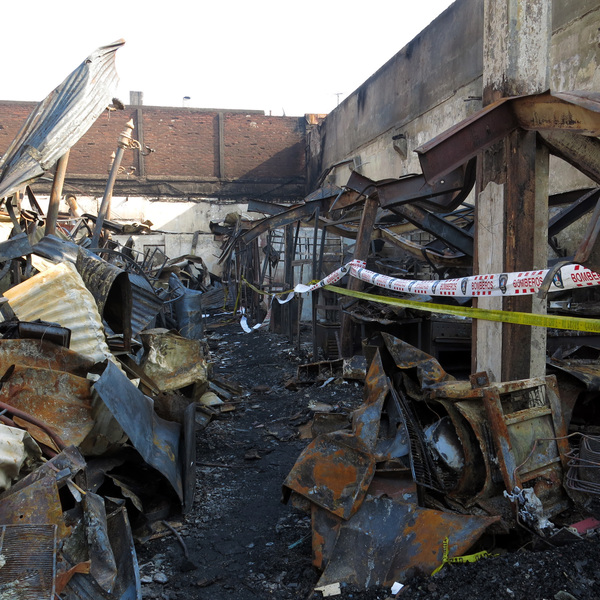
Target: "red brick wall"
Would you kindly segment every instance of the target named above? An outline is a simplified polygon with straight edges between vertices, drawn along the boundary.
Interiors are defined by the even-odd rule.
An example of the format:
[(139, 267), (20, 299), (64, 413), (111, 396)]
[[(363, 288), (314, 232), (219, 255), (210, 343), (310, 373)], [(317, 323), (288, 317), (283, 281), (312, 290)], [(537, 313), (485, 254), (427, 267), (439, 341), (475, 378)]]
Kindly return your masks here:
[[(224, 158), (222, 169), (225, 180), (253, 179), (262, 180), (305, 177), (305, 127), (303, 118), (266, 116), (258, 113), (223, 111), (223, 146), (221, 150)], [(143, 121), (143, 142), (156, 151), (144, 158), (146, 177), (174, 177), (198, 180), (219, 178), (219, 112), (187, 108), (144, 107), (140, 107)], [(116, 150), (117, 140), (127, 121), (132, 118), (136, 122), (137, 107), (129, 106), (123, 111), (107, 112), (103, 114), (81, 140), (71, 150), (67, 174), (106, 176), (112, 152)], [(0, 154), (4, 152), (34, 107), (34, 103), (0, 102)], [(127, 149), (123, 158), (122, 167), (138, 166), (137, 152)], [(137, 139), (139, 134), (135, 129), (132, 136)]]

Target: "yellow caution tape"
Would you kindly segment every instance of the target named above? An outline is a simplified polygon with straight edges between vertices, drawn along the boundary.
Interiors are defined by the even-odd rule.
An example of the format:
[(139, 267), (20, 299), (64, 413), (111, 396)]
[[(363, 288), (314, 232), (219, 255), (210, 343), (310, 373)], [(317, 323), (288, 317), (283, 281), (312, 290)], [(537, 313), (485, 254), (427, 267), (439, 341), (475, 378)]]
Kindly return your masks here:
[(242, 280), (246, 285), (248, 287), (255, 292), (261, 295), (272, 296), (277, 296), (287, 294), (295, 291), (292, 289), (286, 291), (282, 291), (274, 293), (268, 292), (264, 290), (261, 290), (253, 285), (249, 282), (242, 276)]
[(443, 552), (442, 563), (431, 573), (431, 577), (436, 574), (448, 563), (460, 563), (475, 562), (483, 558), (494, 556), (498, 556), (485, 551), (481, 551), (473, 554), (449, 558), (449, 539), (446, 537), (443, 541)]
[(484, 309), (422, 302), (376, 295), (358, 291), (349, 290), (335, 286), (327, 285), (323, 288), (333, 292), (361, 299), (407, 308), (411, 308), (436, 313), (445, 314), (476, 319), (550, 328), (599, 333), (600, 331), (600, 319), (591, 319), (574, 317), (551, 315)]

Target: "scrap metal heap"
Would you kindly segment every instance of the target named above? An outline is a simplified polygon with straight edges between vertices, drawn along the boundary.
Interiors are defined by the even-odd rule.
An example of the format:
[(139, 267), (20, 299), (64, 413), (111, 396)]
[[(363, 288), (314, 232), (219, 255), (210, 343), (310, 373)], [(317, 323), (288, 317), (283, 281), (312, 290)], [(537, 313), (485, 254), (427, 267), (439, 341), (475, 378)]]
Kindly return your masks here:
[[(216, 412), (209, 407), (214, 388), (207, 345), (203, 340), (200, 295), (209, 289), (210, 277), (200, 257), (185, 256), (174, 258), (138, 255), (128, 243), (121, 247), (110, 240), (110, 231), (123, 232), (123, 226), (88, 216), (58, 221), (53, 197), (60, 198), (58, 166), (48, 214), (43, 214), (29, 184), (62, 158), (107, 106), (116, 77), (113, 60), (121, 41), (96, 51), (46, 99), (34, 111), (0, 163), (0, 196), (6, 210), (0, 216), (0, 287), (0, 479), (0, 599), (141, 599), (141, 585), (133, 539), (143, 540), (171, 529), (166, 518), (191, 510), (195, 485), (195, 431), (198, 420), (205, 425)], [(133, 144), (128, 126), (118, 144)], [(24, 207), (23, 189), (31, 207)], [(217, 389), (228, 395), (221, 380)], [(108, 185), (105, 200), (113, 191)]]

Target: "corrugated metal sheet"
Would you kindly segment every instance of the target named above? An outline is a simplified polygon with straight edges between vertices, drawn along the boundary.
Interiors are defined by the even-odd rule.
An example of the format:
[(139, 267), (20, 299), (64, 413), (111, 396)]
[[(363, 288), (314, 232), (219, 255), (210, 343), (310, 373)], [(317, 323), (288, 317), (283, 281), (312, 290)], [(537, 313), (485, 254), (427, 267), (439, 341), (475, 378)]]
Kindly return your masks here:
[(59, 158), (79, 140), (102, 113), (110, 102), (118, 81), (115, 65), (115, 52), (124, 44), (124, 40), (119, 40), (111, 44), (99, 48), (94, 52), (34, 109), (17, 136), (13, 141), (0, 161), (0, 198), (7, 196), (34, 180), (51, 168)]
[(158, 314), (163, 306), (163, 302), (156, 294), (147, 279), (141, 275), (129, 272), (128, 274), (131, 285), (132, 301), (131, 324), (132, 335), (136, 336), (149, 325)]
[(19, 319), (23, 321), (41, 319), (48, 322), (56, 323), (72, 331), (70, 349), (98, 361), (102, 361), (111, 355), (105, 340), (102, 324), (94, 298), (87, 289), (81, 277), (73, 265), (69, 263), (60, 263), (8, 290), (4, 294)]

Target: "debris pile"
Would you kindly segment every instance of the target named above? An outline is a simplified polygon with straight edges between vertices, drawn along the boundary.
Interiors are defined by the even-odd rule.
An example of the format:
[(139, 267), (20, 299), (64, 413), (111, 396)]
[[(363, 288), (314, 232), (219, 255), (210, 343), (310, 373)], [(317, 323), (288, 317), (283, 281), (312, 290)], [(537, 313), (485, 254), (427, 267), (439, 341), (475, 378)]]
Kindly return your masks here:
[(339, 594), (340, 585), (361, 589), (392, 588), (419, 576), (436, 574), (447, 563), (472, 562), (501, 551), (514, 550), (527, 543), (545, 548), (562, 546), (592, 535), (598, 525), (593, 493), (597, 494), (594, 470), (597, 466), (598, 437), (586, 433), (569, 442), (563, 405), (556, 376), (492, 384), (485, 373), (474, 374), (469, 380), (457, 380), (443, 370), (436, 359), (385, 332), (365, 348), (370, 360), (362, 406), (353, 412), (349, 424), (317, 434), (304, 450), (283, 484), (283, 499), (311, 516), (313, 565), (322, 572), (315, 590), (326, 596)]

